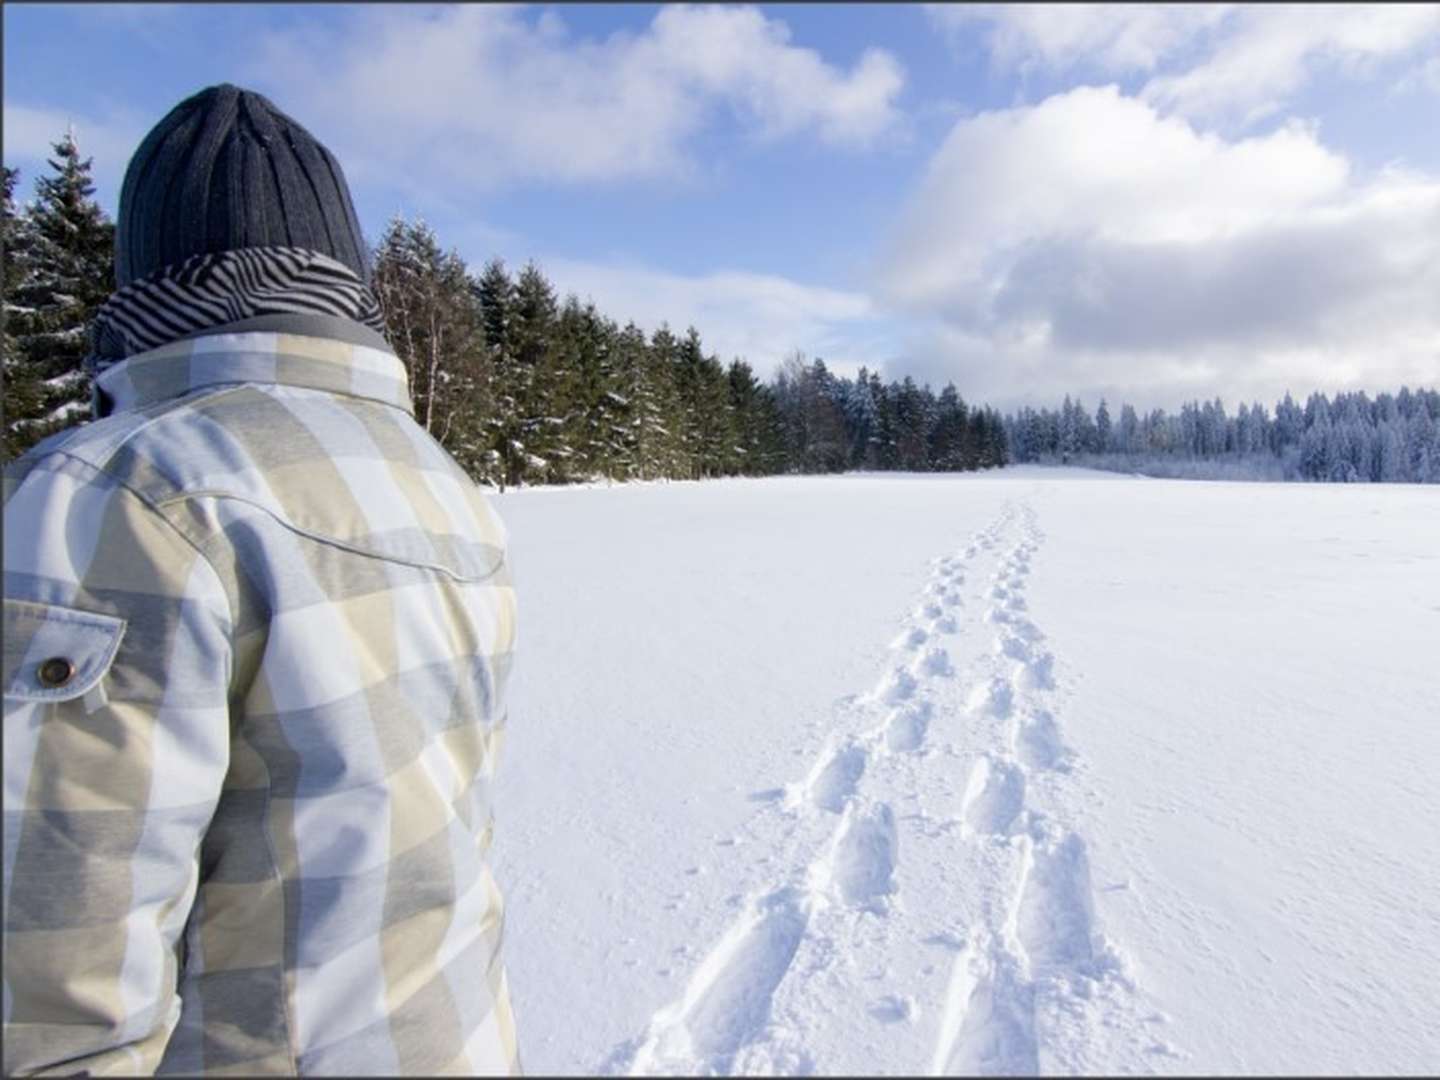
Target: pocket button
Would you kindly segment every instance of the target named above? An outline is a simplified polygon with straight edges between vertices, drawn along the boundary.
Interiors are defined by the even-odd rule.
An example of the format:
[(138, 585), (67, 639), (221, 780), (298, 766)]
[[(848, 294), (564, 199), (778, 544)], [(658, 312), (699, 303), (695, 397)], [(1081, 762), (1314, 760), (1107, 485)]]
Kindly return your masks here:
[(58, 688), (64, 686), (75, 676), (75, 665), (70, 659), (63, 657), (53, 657), (40, 662), (37, 673), (40, 683), (47, 688)]

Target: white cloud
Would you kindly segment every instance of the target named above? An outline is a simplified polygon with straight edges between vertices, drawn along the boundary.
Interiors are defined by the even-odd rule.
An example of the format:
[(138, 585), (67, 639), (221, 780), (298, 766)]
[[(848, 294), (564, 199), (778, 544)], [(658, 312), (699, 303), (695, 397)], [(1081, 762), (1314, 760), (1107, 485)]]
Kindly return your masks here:
[(55, 107), (6, 101), (3, 108), (5, 164), (23, 166), (33, 180), (35, 168), (45, 169), (44, 160), (53, 155), (53, 144), (61, 138), (72, 124), (83, 157), (94, 157), (96, 178), (117, 186), (131, 155), (148, 129), (144, 120), (132, 111), (113, 111), (96, 117)]
[(1323, 70), (1354, 78), (1368, 77), (1386, 63), (1421, 54), (1440, 40), (1440, 4), (1268, 5), (1190, 5), (1018, 4), (1014, 5), (934, 5), (930, 10), (932, 20), (953, 31), (980, 24), (995, 63), (1024, 71), (1094, 70), (1106, 76), (1151, 75), (1141, 95), (1156, 106), (1194, 118), (1252, 121), (1277, 111)]
[(676, 334), (693, 325), (700, 331), (705, 349), (727, 363), (735, 357), (743, 357), (762, 378), (768, 378), (775, 365), (794, 349), (824, 358), (833, 371), (850, 375), (862, 364), (878, 368), (893, 353), (894, 329), (865, 294), (804, 284), (776, 275), (724, 270), (698, 275), (682, 275), (632, 263), (602, 263), (562, 258), (546, 258), (540, 264), (562, 295), (569, 292), (594, 301), (599, 309), (622, 324), (629, 319), (650, 333), (666, 321)]
[(955, 124), (905, 211), (880, 270), (881, 289), (891, 302), (929, 322), (930, 330), (910, 343), (917, 372), (938, 382), (953, 377), (973, 393), (1011, 399), (1021, 390), (1049, 396), (1078, 391), (1160, 395), (1279, 395), (1284, 389), (1440, 381), (1440, 178), (1392, 169), (1364, 181), (1309, 128), (1294, 123), (1264, 137), (1227, 141), (1109, 88), (1082, 87), (1029, 107), (984, 114)]
[(1144, 88), (1143, 96), (1153, 103), (1197, 118), (1237, 114), (1247, 121), (1278, 111), (1320, 68), (1330, 68), (1352, 77), (1364, 77), (1385, 61), (1408, 56), (1440, 40), (1440, 4), (1366, 5), (1255, 5), (1238, 13), (1233, 27), (1205, 61), (1181, 73), (1157, 76)]
[(1440, 96), (1440, 54), (1415, 65), (1401, 76), (1392, 87), (1392, 94), (1410, 94), (1420, 92), (1426, 92)]
[(959, 32), (976, 25), (985, 26), (987, 43), (995, 61), (1004, 67), (1058, 71), (1085, 64), (1107, 74), (1152, 71), (1175, 52), (1192, 43), (1195, 35), (1220, 23), (1233, 4), (1041, 4), (928, 4), (925, 9), (931, 20), (948, 32)]
[(905, 78), (899, 63), (883, 50), (867, 49), (848, 72), (830, 65), (816, 51), (790, 44), (788, 26), (749, 7), (664, 6), (641, 34), (618, 32), (603, 39), (572, 39), (561, 17), (551, 10), (532, 20), (516, 8), (455, 4), (441, 9), (361, 8), (342, 34), (292, 31), (262, 41), (254, 69), (256, 80), (277, 87), (276, 100), (340, 147), (359, 175), (402, 176), (422, 186), (426, 175), (486, 186), (525, 180), (572, 183), (682, 175), (693, 167), (691, 141), (727, 110), (757, 140), (808, 134), (840, 147), (866, 146), (893, 129), (900, 118), (894, 104)]

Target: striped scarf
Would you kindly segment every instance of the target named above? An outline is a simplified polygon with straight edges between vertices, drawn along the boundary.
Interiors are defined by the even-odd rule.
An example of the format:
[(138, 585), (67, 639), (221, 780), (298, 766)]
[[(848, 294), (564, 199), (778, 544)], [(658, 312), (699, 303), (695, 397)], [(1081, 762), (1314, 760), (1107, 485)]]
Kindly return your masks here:
[(279, 246), (247, 248), (194, 256), (166, 267), (115, 292), (98, 311), (92, 330), (93, 351), (87, 365), (95, 372), (126, 358), (224, 325), (259, 316), (283, 314), (315, 314), (345, 317), (384, 335), (384, 317), (373, 293), (351, 269), (319, 252)]

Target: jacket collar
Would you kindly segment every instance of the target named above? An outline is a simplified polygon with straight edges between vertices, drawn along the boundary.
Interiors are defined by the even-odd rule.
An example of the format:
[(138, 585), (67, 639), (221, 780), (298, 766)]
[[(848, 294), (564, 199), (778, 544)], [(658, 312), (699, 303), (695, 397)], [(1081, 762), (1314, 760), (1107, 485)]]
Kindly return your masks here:
[(94, 408), (97, 417), (142, 407), (210, 387), (248, 383), (293, 386), (377, 401), (413, 413), (405, 367), (391, 351), (329, 338), (270, 332), (210, 333), (137, 354), (106, 368), (95, 376)]

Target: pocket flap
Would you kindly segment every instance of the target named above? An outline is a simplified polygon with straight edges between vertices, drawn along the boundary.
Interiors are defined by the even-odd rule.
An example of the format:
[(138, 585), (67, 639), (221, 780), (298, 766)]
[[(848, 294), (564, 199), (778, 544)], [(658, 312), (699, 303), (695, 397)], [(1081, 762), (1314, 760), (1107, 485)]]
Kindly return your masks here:
[(115, 659), (126, 625), (125, 619), (71, 608), (6, 598), (3, 602), (3, 678), (5, 698), (36, 702), (59, 702), (81, 697), (97, 685)]

